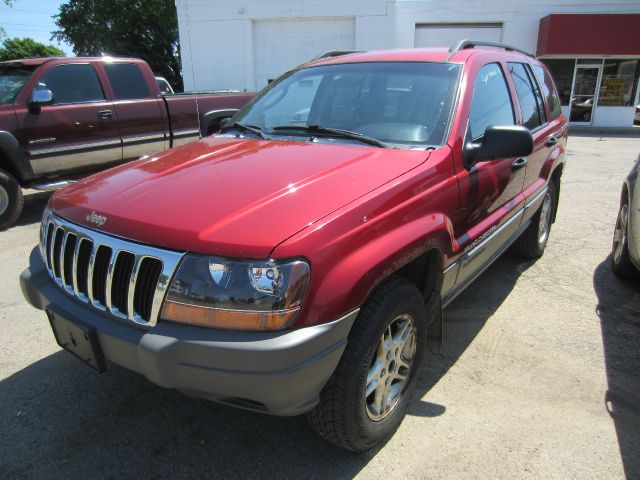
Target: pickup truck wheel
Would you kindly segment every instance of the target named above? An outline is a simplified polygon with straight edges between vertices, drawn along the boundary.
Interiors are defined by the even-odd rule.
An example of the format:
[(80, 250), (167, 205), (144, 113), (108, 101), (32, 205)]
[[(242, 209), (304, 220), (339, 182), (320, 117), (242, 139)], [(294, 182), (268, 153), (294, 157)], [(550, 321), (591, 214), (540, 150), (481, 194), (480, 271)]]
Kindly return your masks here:
[(628, 220), (629, 208), (626, 198), (620, 208), (616, 222), (612, 246), (611, 263), (612, 268), (615, 274), (622, 277), (630, 277), (638, 274), (629, 257), (628, 246)]
[(532, 219), (530, 225), (516, 242), (515, 247), (517, 252), (523, 256), (530, 259), (536, 259), (542, 256), (547, 244), (552, 224), (552, 220), (556, 205), (556, 190), (554, 181), (550, 181), (541, 206)]
[(24, 201), (22, 191), (20, 186), (16, 179), (9, 173), (0, 169), (0, 230), (5, 229), (13, 225), (20, 215), (23, 209)]
[(354, 451), (366, 451), (383, 442), (395, 432), (405, 415), (422, 364), (427, 336), (427, 315), (423, 297), (414, 285), (402, 278), (393, 278), (376, 290), (364, 304), (349, 336), (348, 343), (339, 365), (320, 395), (320, 403), (307, 416), (311, 427), (325, 439), (343, 448)]

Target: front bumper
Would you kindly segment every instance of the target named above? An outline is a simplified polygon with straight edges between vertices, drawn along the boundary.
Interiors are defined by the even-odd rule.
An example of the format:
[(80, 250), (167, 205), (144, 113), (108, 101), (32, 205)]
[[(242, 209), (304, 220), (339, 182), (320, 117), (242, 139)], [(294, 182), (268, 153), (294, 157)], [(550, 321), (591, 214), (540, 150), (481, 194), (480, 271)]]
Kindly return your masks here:
[(57, 286), (48, 273), (36, 247), (30, 255), (30, 266), (21, 274), (20, 281), (24, 296), (31, 305), (42, 310), (50, 306), (70, 320), (78, 319), (96, 329), (100, 346), (106, 359), (143, 375), (159, 386), (178, 389), (191, 395), (277, 415), (298, 415), (310, 410), (318, 401), (319, 393), (334, 371), (346, 346), (348, 334), (357, 315), (357, 310), (329, 323), (289, 331), (273, 332), (247, 332), (225, 331), (161, 322), (149, 329), (143, 329), (125, 320), (119, 320), (80, 303)]

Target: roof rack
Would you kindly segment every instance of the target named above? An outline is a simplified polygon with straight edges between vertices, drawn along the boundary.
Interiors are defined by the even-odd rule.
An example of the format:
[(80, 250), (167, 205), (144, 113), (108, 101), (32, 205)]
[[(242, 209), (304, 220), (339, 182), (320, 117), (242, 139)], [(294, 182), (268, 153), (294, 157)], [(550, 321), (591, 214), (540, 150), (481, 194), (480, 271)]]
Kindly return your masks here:
[(510, 51), (518, 52), (526, 55), (535, 58), (534, 55), (529, 52), (519, 48), (505, 44), (497, 42), (474, 40), (463, 39), (450, 47), (449, 50), (450, 54), (445, 61), (449, 61), (452, 56), (458, 51), (479, 46), (484, 46), (500, 48)]
[(326, 58), (330, 58), (349, 54), (356, 53), (361, 53), (360, 51), (356, 51), (336, 50), (334, 51), (328, 51), (310, 60), (310, 62)]

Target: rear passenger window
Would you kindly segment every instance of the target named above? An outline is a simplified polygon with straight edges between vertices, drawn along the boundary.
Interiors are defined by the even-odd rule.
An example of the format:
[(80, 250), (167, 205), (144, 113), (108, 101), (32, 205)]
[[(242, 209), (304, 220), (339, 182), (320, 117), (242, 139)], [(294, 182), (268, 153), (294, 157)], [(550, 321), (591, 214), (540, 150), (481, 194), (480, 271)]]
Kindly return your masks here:
[(104, 66), (115, 95), (116, 99), (121, 100), (138, 99), (149, 98), (150, 94), (146, 81), (138, 66), (139, 65), (123, 63), (105, 63)]
[(550, 113), (550, 121), (560, 116), (562, 112), (561, 110), (561, 106), (554, 84), (550, 75), (542, 66), (534, 65), (534, 70), (546, 98)]
[(67, 64), (55, 66), (44, 73), (37, 86), (38, 89), (49, 89), (53, 94), (55, 104), (64, 104), (94, 102), (103, 101), (105, 97), (100, 83), (96, 73), (92, 65), (88, 64)]
[(517, 95), (519, 100), (524, 125), (532, 131), (546, 122), (546, 116), (542, 99), (536, 84), (525, 65), (521, 63), (508, 63), (509, 69), (516, 88)]
[(477, 139), (483, 136), (487, 126), (514, 125), (515, 121), (511, 99), (504, 74), (499, 64), (493, 63), (484, 66), (479, 72), (475, 83), (470, 115), (470, 129), (473, 140)]

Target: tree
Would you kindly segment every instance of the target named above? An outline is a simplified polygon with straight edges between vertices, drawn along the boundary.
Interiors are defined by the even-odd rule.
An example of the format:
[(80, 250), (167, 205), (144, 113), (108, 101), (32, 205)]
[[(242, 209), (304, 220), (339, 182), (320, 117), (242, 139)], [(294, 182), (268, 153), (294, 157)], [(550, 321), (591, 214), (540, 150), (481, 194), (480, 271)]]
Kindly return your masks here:
[(164, 76), (175, 87), (182, 89), (179, 49), (177, 15), (174, 0), (70, 0), (60, 6), (59, 14), (55, 18), (59, 30), (55, 31), (52, 38), (70, 43), (76, 55), (105, 55), (138, 57), (147, 61), (156, 74)]
[(45, 45), (30, 38), (15, 38), (11, 39), (7, 38), (2, 43), (0, 47), (0, 61), (10, 60), (24, 58), (51, 57), (61, 57), (66, 55), (63, 51), (52, 45)]

